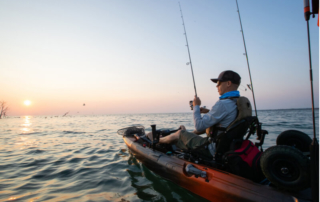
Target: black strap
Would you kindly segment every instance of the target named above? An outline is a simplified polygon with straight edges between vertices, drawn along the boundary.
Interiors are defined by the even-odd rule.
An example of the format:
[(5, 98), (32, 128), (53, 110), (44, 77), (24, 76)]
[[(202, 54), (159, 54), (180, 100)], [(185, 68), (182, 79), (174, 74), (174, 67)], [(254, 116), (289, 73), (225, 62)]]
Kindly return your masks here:
[(239, 96), (233, 96), (235, 97), (230, 97), (219, 99), (220, 100), (224, 100), (229, 99), (233, 100), (241, 97)]
[(257, 160), (261, 157), (262, 153), (263, 152), (258, 152), (254, 158), (252, 164), (252, 168), (254, 175), (255, 178), (258, 177), (258, 171), (257, 164), (258, 164)]
[(241, 124), (247, 120), (242, 119), (242, 120), (239, 121), (234, 124), (227, 130), (224, 130), (227, 132), (238, 126), (240, 124)]
[(254, 158), (253, 161), (253, 167), (255, 168), (257, 164), (257, 159), (261, 156), (262, 152), (258, 152)]

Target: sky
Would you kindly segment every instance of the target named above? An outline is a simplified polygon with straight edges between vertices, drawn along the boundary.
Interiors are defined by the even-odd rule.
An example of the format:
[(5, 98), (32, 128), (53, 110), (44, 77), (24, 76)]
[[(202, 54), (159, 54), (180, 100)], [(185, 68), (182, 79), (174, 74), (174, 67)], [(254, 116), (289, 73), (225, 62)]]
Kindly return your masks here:
[[(0, 100), (6, 101), (9, 107), (8, 115), (16, 116), (23, 115), (62, 115), (67, 112), (72, 115), (101, 114), (163, 113), (190, 112), (189, 102), (195, 95), (190, 65), (186, 65), (189, 59), (178, 1), (171, 0), (47, 0), (0, 0)], [(266, 1), (238, 0), (257, 108), (258, 110), (271, 109), (311, 108), (311, 89), (309, 70), (307, 27), (303, 11), (303, 0), (270, 0)], [(224, 70), (232, 70), (238, 72), (242, 79), (240, 94), (247, 97), (253, 102), (251, 91), (245, 88), (250, 81), (236, 4), (236, 0), (180, 0), (188, 39), (197, 93), (202, 102), (202, 106), (212, 107), (219, 98), (216, 85), (209, 80), (216, 77)], [(318, 15), (309, 21), (312, 58), (313, 82), (315, 107), (319, 107), (319, 29), (317, 25)], [(25, 100), (32, 102), (29, 106), (24, 105)]]

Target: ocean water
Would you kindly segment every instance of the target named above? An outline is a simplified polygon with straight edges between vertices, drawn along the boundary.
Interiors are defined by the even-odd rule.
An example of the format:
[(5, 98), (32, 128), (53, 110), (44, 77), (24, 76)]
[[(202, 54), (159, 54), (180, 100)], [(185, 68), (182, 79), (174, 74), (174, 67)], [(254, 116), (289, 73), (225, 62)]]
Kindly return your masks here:
[[(176, 129), (181, 125), (185, 125), (188, 130), (193, 130), (192, 113), (173, 113), (171, 114), (145, 114), (123, 115), (87, 116), (33, 116), (11, 117), (0, 120), (0, 201), (116, 201), (120, 202), (137, 201), (206, 201), (200, 197), (158, 176), (146, 168), (129, 154), (128, 150), (121, 136), (117, 135), (117, 130), (135, 124), (145, 125), (147, 131), (151, 131), (150, 124), (156, 124), (158, 129)], [(274, 145), (277, 137), (282, 131), (293, 129), (302, 131), (312, 137), (312, 111), (308, 109), (295, 109), (291, 110), (272, 110), (258, 111), (258, 115), (264, 129), (270, 131), (265, 140), (264, 149)], [(319, 139), (319, 111), (317, 108), (316, 113), (317, 136)]]

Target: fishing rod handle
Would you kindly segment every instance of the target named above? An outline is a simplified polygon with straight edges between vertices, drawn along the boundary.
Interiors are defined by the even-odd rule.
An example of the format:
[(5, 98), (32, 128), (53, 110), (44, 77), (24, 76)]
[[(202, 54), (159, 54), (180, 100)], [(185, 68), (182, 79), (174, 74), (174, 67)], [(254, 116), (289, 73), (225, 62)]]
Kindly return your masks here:
[(306, 21), (308, 21), (310, 18), (311, 13), (310, 12), (310, 7), (309, 0), (304, 0), (304, 16)]

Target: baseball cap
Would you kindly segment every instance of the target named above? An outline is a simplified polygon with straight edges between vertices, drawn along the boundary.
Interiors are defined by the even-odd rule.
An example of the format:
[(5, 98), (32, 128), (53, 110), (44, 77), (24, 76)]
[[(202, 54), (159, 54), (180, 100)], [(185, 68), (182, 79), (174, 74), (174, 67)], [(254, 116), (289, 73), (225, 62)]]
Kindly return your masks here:
[(230, 81), (235, 84), (240, 84), (241, 82), (241, 78), (238, 73), (235, 72), (230, 70), (228, 70), (226, 71), (221, 72), (218, 78), (216, 79), (211, 79), (211, 81), (215, 82), (213, 83), (217, 83), (219, 81)]

